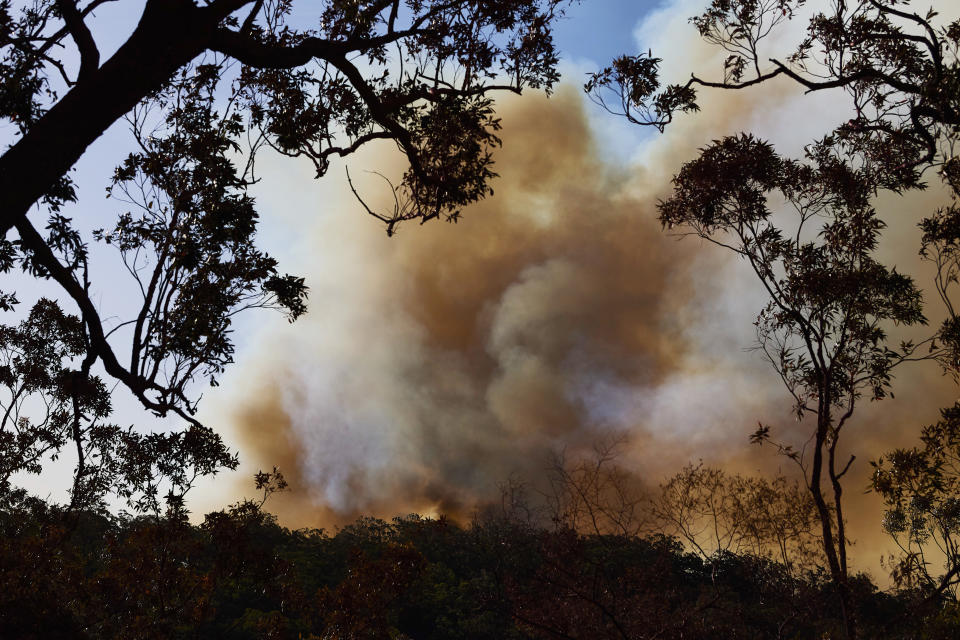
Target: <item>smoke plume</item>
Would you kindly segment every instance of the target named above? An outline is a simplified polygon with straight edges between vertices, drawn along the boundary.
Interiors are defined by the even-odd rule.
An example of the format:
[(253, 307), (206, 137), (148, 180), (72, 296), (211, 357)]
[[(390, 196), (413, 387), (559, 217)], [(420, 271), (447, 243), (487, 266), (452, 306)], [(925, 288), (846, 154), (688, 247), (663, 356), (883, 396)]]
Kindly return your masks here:
[(537, 473), (555, 449), (588, 447), (600, 437), (626, 433), (636, 440), (661, 428), (643, 414), (662, 412), (655, 391), (679, 375), (690, 340), (685, 336), (687, 305), (697, 294), (689, 272), (693, 264), (710, 271), (709, 261), (693, 245), (665, 240), (655, 219), (654, 199), (627, 194), (633, 176), (603, 163), (593, 145), (580, 98), (569, 89), (551, 99), (526, 99), (507, 105), (495, 196), (469, 209), (458, 225), (437, 223), (404, 229), (391, 240), (373, 222), (352, 210), (321, 217), (305, 233), (313, 253), (301, 266), (312, 287), (313, 311), (304, 322), (265, 333), (243, 367), (244, 391), (232, 397), (232, 414), (241, 435), (241, 450), (291, 473), (308, 505), (350, 516), (362, 512), (426, 510), (463, 513), (495, 493), (498, 482), (512, 475)]
[[(270, 505), (291, 526), (339, 524), (362, 514), (389, 516), (411, 512), (463, 515), (498, 495), (498, 484), (513, 476), (537, 486), (552, 452), (587, 450), (600, 439), (623, 438), (622, 466), (652, 487), (696, 458), (748, 473), (790, 470), (789, 462), (746, 441), (759, 420), (773, 425), (780, 439), (802, 443), (808, 428), (792, 420), (789, 399), (771, 370), (752, 352), (753, 321), (765, 298), (743, 263), (694, 239), (668, 237), (656, 221), (656, 201), (669, 193), (671, 175), (711, 139), (746, 129), (773, 140), (781, 154), (794, 154), (843, 115), (844, 97), (827, 94), (802, 98), (790, 83), (773, 83), (751, 92), (704, 93), (701, 115), (684, 118), (638, 150), (632, 163), (610, 158), (598, 145), (586, 99), (568, 86), (549, 99), (533, 95), (498, 102), (504, 144), (497, 154), (495, 195), (468, 209), (460, 223), (403, 227), (389, 240), (375, 221), (364, 215), (335, 173), (316, 184), (301, 166), (270, 164), (259, 201), (285, 269), (306, 276), (311, 289), (311, 312), (293, 326), (264, 318), (208, 409), (211, 424), (229, 422), (248, 469), (280, 466), (294, 490)], [(852, 533), (864, 541), (857, 555), (879, 554), (879, 509), (874, 499), (859, 495), (867, 483), (867, 461), (889, 447), (911, 444), (921, 422), (931, 420), (956, 391), (931, 364), (899, 371), (895, 399), (863, 407), (847, 441), (860, 460), (850, 489)], [(720, 69), (715, 53), (705, 50), (684, 18), (694, 10), (675, 7), (652, 15), (639, 32), (671, 65), (666, 74), (697, 68)], [(882, 258), (907, 272), (917, 272), (918, 220), (944, 197), (933, 191), (904, 198), (883, 197), (877, 206), (891, 213)], [(380, 146), (349, 160), (354, 177), (364, 167), (399, 170), (395, 151)], [(380, 178), (371, 175), (359, 186), (375, 202)]]

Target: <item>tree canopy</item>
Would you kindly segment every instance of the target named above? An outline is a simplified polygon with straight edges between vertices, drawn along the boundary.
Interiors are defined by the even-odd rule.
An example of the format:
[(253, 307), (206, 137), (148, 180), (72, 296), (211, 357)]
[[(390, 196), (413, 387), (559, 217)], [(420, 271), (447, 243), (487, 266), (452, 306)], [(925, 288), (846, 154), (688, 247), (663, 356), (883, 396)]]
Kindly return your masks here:
[[(828, 568), (838, 586), (850, 637), (855, 635), (849, 600), (846, 523), (844, 519), (841, 482), (855, 458), (842, 459), (838, 452), (839, 441), (862, 395), (877, 401), (887, 395), (893, 367), (914, 356), (920, 346), (905, 342), (895, 349), (888, 344), (885, 324), (924, 324), (920, 292), (910, 278), (875, 261), (874, 254), (883, 224), (870, 203), (871, 183), (863, 170), (856, 170), (821, 145), (810, 146), (804, 163), (782, 158), (768, 144), (745, 134), (720, 140), (702, 150), (700, 157), (684, 165), (674, 180), (674, 195), (659, 205), (663, 226), (691, 232), (744, 257), (770, 298), (755, 320), (758, 348), (776, 371), (792, 398), (798, 421), (812, 415), (816, 422), (808, 451), (781, 444), (779, 450), (801, 466), (821, 523), (821, 540)], [(776, 223), (772, 204), (782, 200), (793, 215), (788, 228)], [(752, 438), (759, 444), (770, 439), (770, 427), (762, 425)], [(808, 225), (813, 227), (814, 240), (803, 232)]]
[[(843, 620), (825, 573), (797, 556), (792, 567), (747, 550), (719, 550), (707, 557), (686, 552), (677, 539), (652, 531), (647, 535), (575, 531), (562, 522), (530, 523), (520, 510), (491, 507), (466, 524), (411, 515), (387, 521), (364, 517), (334, 532), (311, 529), (289, 531), (261, 508), (262, 500), (248, 500), (208, 514), (194, 525), (176, 511), (156, 517), (84, 513), (72, 524), (40, 500), (0, 512), (0, 565), (14, 570), (0, 572), (0, 622), (7, 638), (194, 638), (200, 636), (236, 639), (279, 638), (553, 639), (558, 638), (636, 639), (793, 638), (808, 640), (838, 635)], [(852, 602), (862, 616), (866, 636), (896, 639), (956, 637), (957, 604), (928, 603), (919, 615), (912, 610), (917, 598), (911, 589), (885, 594), (863, 575), (852, 580)], [(740, 477), (721, 480), (726, 500), (739, 484), (749, 486), (747, 500), (785, 488)], [(717, 473), (700, 467), (693, 482), (705, 490)], [(735, 508), (719, 514), (726, 526), (738, 517)], [(278, 488), (275, 475), (265, 474), (263, 489)], [(790, 503), (792, 490), (774, 497), (774, 504)], [(702, 506), (706, 495), (698, 491), (693, 507)]]
[(860, 0), (833, 2), (824, 10), (815, 11), (807, 20), (806, 32), (786, 58), (768, 57), (769, 42), (779, 39), (784, 25), (804, 14), (806, 0), (711, 0), (704, 12), (689, 19), (702, 38), (725, 52), (721, 79), (708, 79), (694, 73), (683, 84), (664, 83), (659, 74), (660, 59), (651, 53), (619, 57), (610, 66), (593, 75), (585, 87), (600, 104), (638, 124), (663, 129), (680, 113), (698, 110), (697, 89), (745, 90), (778, 77), (788, 78), (809, 92), (841, 89), (849, 96), (852, 114), (825, 139), (844, 152), (864, 160), (879, 187), (897, 190), (920, 186), (921, 174), (930, 165), (940, 166), (946, 179), (956, 186), (958, 166), (952, 150), (960, 129), (960, 20), (946, 21), (934, 10), (914, 11), (911, 0)]
[[(944, 21), (936, 11), (913, 12), (910, 0), (843, 0), (810, 12), (802, 0), (711, 0), (704, 11), (689, 20), (701, 37), (724, 52), (722, 77), (711, 81), (694, 72), (684, 83), (664, 83), (660, 77), (660, 61), (652, 52), (620, 57), (590, 77), (585, 88), (598, 104), (638, 125), (664, 130), (678, 114), (699, 111), (698, 90), (747, 90), (783, 76), (809, 92), (842, 90), (850, 101), (850, 117), (807, 146), (802, 161), (781, 159), (770, 145), (746, 133), (712, 142), (676, 174), (673, 196), (660, 203), (660, 218), (665, 227), (697, 235), (744, 257), (770, 298), (756, 320), (758, 346), (792, 397), (798, 420), (810, 414), (817, 420), (810, 441), (802, 448), (778, 442), (777, 449), (801, 465), (822, 524), (821, 543), (841, 603), (847, 638), (857, 636), (857, 616), (851, 607), (841, 481), (855, 460), (838, 457), (838, 440), (862, 395), (877, 400), (887, 395), (893, 366), (910, 359), (935, 359), (956, 375), (957, 316), (950, 298), (956, 281), (960, 185), (956, 144), (960, 138), (960, 20)], [(887, 344), (887, 331), (892, 324), (925, 324), (921, 293), (911, 279), (878, 263), (873, 255), (885, 224), (870, 203), (879, 192), (927, 188), (925, 172), (935, 168), (952, 195), (952, 203), (923, 219), (923, 255), (937, 266), (936, 286), (948, 316), (934, 335), (922, 343)], [(880, 469), (879, 483), (894, 515), (903, 513), (904, 496), (918, 494), (897, 470)], [(766, 52), (785, 24), (804, 15), (807, 21), (805, 34), (786, 58), (772, 57)], [(940, 473), (939, 462), (900, 451), (895, 460), (918, 459)], [(751, 438), (758, 443), (771, 441), (771, 428), (763, 423)], [(914, 522), (909, 538), (938, 527)], [(777, 207), (789, 213), (787, 228), (772, 214)], [(941, 591), (957, 573), (947, 570)]]
[[(311, 8), (320, 20), (311, 25), (301, 16), (305, 3), (292, 0), (147, 0), (138, 24), (112, 56), (101, 56), (100, 35), (90, 26), (98, 9), (111, 0), (43, 0), (23, 4), (0, 1), (0, 119), (12, 132), (0, 161), (0, 270), (54, 281), (76, 308), (76, 316), (61, 311), (54, 301), (41, 301), (25, 324), (5, 330), (10, 363), (3, 377), (12, 393), (1, 428), (5, 452), (19, 453), (11, 468), (31, 472), (40, 453), (57, 452), (72, 439), (80, 456), (77, 483), (91, 481), (92, 466), (83, 463), (98, 444), (109, 409), (98, 370), (124, 385), (145, 408), (160, 416), (174, 414), (191, 425), (178, 446), (195, 448), (191, 458), (205, 471), (232, 461), (216, 434), (196, 421), (197, 380), (213, 384), (233, 357), (232, 320), (237, 313), (253, 307), (277, 308), (294, 320), (306, 310), (307, 285), (301, 277), (282, 273), (276, 259), (256, 247), (257, 208), (249, 189), (258, 180), (255, 158), (264, 148), (310, 162), (321, 178), (334, 158), (348, 156), (372, 141), (391, 140), (409, 161), (389, 211), (366, 210), (393, 232), (401, 221), (457, 220), (463, 207), (490, 194), (498, 126), (491, 97), (497, 92), (552, 87), (558, 78), (550, 24), (564, 11), (562, 0), (329, 0)], [(111, 126), (125, 120), (131, 132), (129, 155), (119, 161), (107, 191), (120, 210), (116, 223), (86, 236), (68, 213), (78, 194), (70, 171), (92, 143)], [(99, 283), (91, 281), (91, 261), (116, 250), (139, 295), (130, 317), (105, 320), (95, 299)], [(48, 420), (21, 428), (14, 416), (28, 396), (53, 399)], [(42, 381), (17, 363), (50, 360)], [(18, 303), (14, 291), (3, 291), (0, 306), (8, 310)], [(44, 345), (31, 337), (39, 332), (56, 338)]]

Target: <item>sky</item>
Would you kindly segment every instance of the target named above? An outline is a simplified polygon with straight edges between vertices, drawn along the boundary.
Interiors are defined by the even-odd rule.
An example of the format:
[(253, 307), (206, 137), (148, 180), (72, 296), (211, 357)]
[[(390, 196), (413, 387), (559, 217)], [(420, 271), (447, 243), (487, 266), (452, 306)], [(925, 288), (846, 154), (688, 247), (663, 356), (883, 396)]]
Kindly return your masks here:
[[(292, 490), (269, 504), (289, 526), (338, 526), (361, 514), (449, 513), (462, 517), (498, 495), (498, 486), (510, 477), (541, 487), (552, 455), (562, 451), (576, 457), (600, 442), (621, 441), (618, 462), (644, 486), (654, 488), (690, 461), (701, 460), (743, 473), (792, 473), (789, 463), (769, 449), (750, 446), (747, 438), (761, 420), (785, 440), (801, 444), (810, 427), (792, 420), (788, 395), (754, 351), (753, 322), (765, 298), (743, 263), (694, 239), (673, 237), (659, 229), (655, 203), (669, 194), (671, 176), (700, 148), (722, 135), (748, 130), (773, 141), (783, 155), (800, 154), (803, 145), (845, 117), (842, 95), (803, 96), (791, 84), (770, 84), (750, 93), (703, 93), (701, 114), (682, 118), (661, 136), (604, 113), (581, 94), (585, 75), (619, 54), (650, 50), (664, 59), (665, 76), (684, 80), (693, 69), (708, 75), (721, 70), (721, 57), (700, 42), (688, 22), (703, 0), (663, 2), (587, 1), (573, 7), (555, 30), (565, 79), (550, 98), (534, 93), (497, 100), (504, 127), (494, 196), (466, 210), (462, 222), (403, 226), (393, 239), (362, 211), (347, 189), (341, 163), (319, 182), (308, 165), (269, 156), (259, 162), (263, 180), (255, 192), (262, 218), (261, 244), (280, 259), (282, 270), (305, 275), (311, 290), (309, 315), (293, 324), (265, 311), (247, 314), (237, 325), (238, 356), (219, 387), (205, 391), (200, 417), (240, 451), (241, 469), (204, 482), (194, 491), (194, 512), (215, 509), (252, 492), (251, 474), (278, 464), (291, 482)], [(851, 474), (854, 553), (863, 566), (873, 566), (883, 549), (876, 498), (865, 494), (870, 460), (891, 446), (911, 445), (916, 429), (956, 396), (955, 388), (930, 364), (897, 372), (896, 397), (858, 412), (848, 443), (859, 459)], [(944, 194), (934, 190), (903, 199), (886, 196), (877, 203), (891, 227), (881, 248), (882, 258), (926, 284), (930, 275), (917, 260), (919, 212), (935, 209)], [(115, 127), (96, 143), (77, 169), (82, 203), (75, 216), (89, 229), (108, 224), (116, 208), (101, 198), (107, 177), (128, 143), (123, 127)], [(98, 16), (94, 32), (116, 40), (136, 20), (136, 3), (108, 3)], [(370, 147), (345, 163), (358, 175), (365, 169), (397, 174), (403, 167), (389, 146)], [(140, 424), (144, 414), (119, 388), (114, 397), (120, 419)], [(118, 297), (110, 264), (103, 264), (98, 278), (105, 307)], [(371, 198), (385, 197), (373, 179), (359, 184)], [(789, 32), (771, 50), (793, 40)]]

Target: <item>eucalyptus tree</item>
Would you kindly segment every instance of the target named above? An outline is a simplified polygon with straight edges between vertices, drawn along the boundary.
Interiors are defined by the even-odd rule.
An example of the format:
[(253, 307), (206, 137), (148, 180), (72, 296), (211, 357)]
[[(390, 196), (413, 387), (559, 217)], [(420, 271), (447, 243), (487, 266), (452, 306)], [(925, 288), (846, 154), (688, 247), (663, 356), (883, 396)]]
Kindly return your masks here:
[(953, 187), (957, 185), (960, 168), (955, 152), (960, 120), (960, 19), (949, 21), (933, 9), (915, 12), (911, 0), (838, 0), (824, 3), (807, 18), (806, 32), (787, 57), (769, 57), (767, 50), (773, 40), (782, 45), (781, 29), (804, 13), (805, 0), (711, 0), (703, 13), (689, 19), (703, 40), (725, 52), (721, 78), (709, 78), (693, 73), (685, 82), (665, 84), (658, 73), (661, 60), (650, 53), (621, 57), (589, 79), (586, 88), (599, 103), (639, 125), (665, 128), (678, 113), (698, 110), (697, 97), (700, 89), (746, 90), (778, 78), (787, 78), (809, 93), (839, 89), (850, 97), (851, 116), (824, 139), (871, 168), (880, 186), (899, 190), (919, 186), (923, 169), (937, 165)]
[[(759, 352), (770, 362), (792, 399), (797, 419), (811, 418), (812, 436), (803, 449), (780, 443), (778, 449), (801, 466), (820, 521), (821, 541), (828, 568), (838, 590), (849, 638), (856, 635), (849, 582), (842, 482), (855, 457), (842, 458), (839, 444), (861, 399), (881, 400), (888, 394), (892, 369), (902, 361), (924, 356), (921, 344), (903, 343), (891, 349), (885, 329), (891, 324), (912, 325), (924, 323), (921, 293), (910, 278), (879, 263), (873, 255), (884, 224), (871, 204), (873, 183), (867, 170), (855, 168), (821, 145), (811, 147), (804, 162), (782, 158), (766, 143), (747, 134), (722, 139), (702, 150), (700, 157), (684, 165), (674, 180), (674, 194), (659, 205), (661, 221), (666, 227), (693, 234), (736, 253), (748, 263), (769, 298), (755, 322)], [(751, 438), (759, 444), (770, 440), (770, 426), (761, 425)], [(790, 214), (783, 223), (775, 214), (781, 206)]]
[[(957, 278), (956, 247), (960, 241), (960, 159), (955, 152), (960, 133), (960, 19), (944, 19), (935, 9), (916, 11), (912, 0), (835, 0), (807, 10), (805, 0), (709, 0), (703, 12), (689, 20), (702, 39), (725, 53), (718, 78), (695, 73), (680, 82), (661, 79), (660, 60), (652, 52), (620, 57), (588, 79), (585, 89), (598, 104), (635, 124), (664, 130), (680, 114), (699, 111), (698, 94), (705, 90), (747, 91), (778, 78), (792, 81), (807, 92), (843, 91), (849, 100), (850, 114), (808, 147), (804, 163), (782, 160), (767, 145), (747, 136), (727, 138), (712, 145), (677, 175), (675, 195), (661, 206), (661, 218), (667, 226), (680, 226), (743, 255), (767, 290), (771, 300), (757, 320), (759, 344), (793, 398), (798, 417), (816, 415), (810, 459), (803, 459), (810, 489), (821, 517), (824, 552), (847, 612), (848, 635), (855, 636), (855, 621), (850, 613), (841, 481), (853, 460), (837, 460), (837, 441), (861, 395), (878, 398), (886, 394), (893, 365), (914, 357), (936, 358), (949, 370), (957, 370), (958, 320), (950, 297)], [(893, 350), (885, 344), (884, 322), (921, 323), (921, 297), (910, 280), (876, 263), (870, 256), (884, 225), (868, 203), (880, 190), (902, 191), (925, 188), (929, 171), (937, 171), (953, 201), (921, 221), (925, 235), (922, 254), (938, 267), (936, 286), (948, 315), (923, 355), (913, 343)], [(797, 213), (792, 234), (774, 226), (767, 200), (773, 194)], [(769, 54), (771, 42), (782, 48), (786, 24), (803, 19), (807, 28), (785, 57)], [(758, 443), (769, 440), (769, 427), (762, 426), (753, 436)], [(781, 444), (779, 450), (800, 462), (802, 452)]]
[[(37, 309), (56, 326), (69, 323), (71, 334), (61, 355), (70, 374), (57, 377), (58, 394), (99, 384), (90, 372), (100, 370), (130, 391), (147, 410), (187, 421), (198, 463), (231, 459), (218, 435), (196, 421), (197, 381), (215, 382), (233, 357), (232, 320), (236, 313), (254, 307), (280, 308), (293, 321), (306, 310), (307, 285), (302, 278), (280, 272), (277, 261), (256, 246), (257, 208), (248, 188), (258, 180), (255, 159), (264, 148), (311, 163), (318, 178), (326, 174), (333, 159), (348, 156), (373, 141), (392, 141), (410, 164), (395, 188), (394, 206), (388, 210), (366, 209), (392, 231), (403, 221), (456, 220), (464, 206), (489, 195), (499, 123), (493, 108), (493, 94), (551, 87), (558, 78), (550, 25), (563, 12), (562, 0), (328, 0), (311, 4), (298, 0), (146, 0), (139, 21), (116, 51), (106, 57), (94, 17), (110, 0), (1, 0), (0, 5), (0, 119), (10, 137), (0, 160), (0, 272), (22, 270), (32, 277), (54, 281), (77, 313), (56, 315), (52, 301)], [(125, 120), (131, 129), (129, 154), (120, 160), (107, 190), (121, 210), (115, 223), (86, 236), (68, 215), (78, 193), (70, 170), (107, 128)], [(133, 312), (117, 320), (103, 318), (92, 264), (114, 250), (134, 282)], [(88, 428), (68, 430), (79, 451), (93, 445)], [(102, 412), (74, 409), (74, 418), (91, 428)], [(18, 303), (14, 291), (3, 291), (0, 306), (8, 310)], [(59, 435), (36, 446), (59, 449)], [(44, 358), (51, 354), (27, 351), (20, 356)], [(12, 465), (34, 470), (26, 459)]]

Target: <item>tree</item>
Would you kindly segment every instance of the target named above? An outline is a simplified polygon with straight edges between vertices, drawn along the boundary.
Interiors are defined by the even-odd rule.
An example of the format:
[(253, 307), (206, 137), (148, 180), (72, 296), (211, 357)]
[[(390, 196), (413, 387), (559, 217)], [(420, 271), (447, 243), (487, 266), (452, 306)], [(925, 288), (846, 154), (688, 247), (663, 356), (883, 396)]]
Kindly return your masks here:
[[(690, 19), (702, 38), (725, 51), (722, 79), (708, 80), (694, 74), (683, 84), (662, 84), (654, 52), (620, 58), (590, 78), (585, 87), (596, 102), (636, 124), (664, 130), (679, 113), (698, 111), (698, 89), (748, 90), (782, 75), (810, 92), (839, 89), (851, 97), (851, 117), (807, 148), (808, 166), (794, 165), (796, 189), (778, 181), (781, 162), (749, 138), (729, 138), (713, 145), (678, 175), (677, 194), (660, 210), (664, 223), (689, 225), (698, 235), (717, 241), (716, 232), (733, 234), (730, 248), (746, 257), (771, 294), (771, 304), (757, 322), (760, 343), (794, 398), (799, 418), (811, 411), (818, 417), (807, 480), (821, 516), (824, 550), (842, 600), (849, 600), (840, 483), (850, 464), (839, 465), (834, 458), (838, 432), (847, 423), (861, 388), (875, 398), (884, 395), (892, 365), (915, 354), (917, 345), (906, 344), (896, 353), (885, 348), (878, 323), (886, 319), (908, 323), (920, 322), (920, 298), (911, 284), (867, 259), (883, 224), (866, 204), (882, 188), (896, 192), (925, 187), (924, 172), (935, 167), (951, 192), (954, 202), (923, 221), (925, 239), (922, 253), (940, 268), (936, 285), (949, 315), (930, 344), (933, 357), (955, 371), (959, 324), (947, 291), (957, 279), (956, 256), (960, 227), (960, 162), (955, 154), (960, 126), (960, 21), (944, 22), (933, 9), (923, 14), (910, 11), (910, 0), (839, 0), (810, 16), (805, 35), (786, 59), (767, 57), (763, 48), (777, 37), (778, 28), (797, 17), (804, 0), (711, 0), (703, 13)], [(800, 215), (794, 241), (769, 224), (762, 194), (777, 191)], [(799, 231), (810, 217), (811, 197), (824, 197), (826, 218), (818, 232), (823, 244), (803, 243)], [(859, 281), (879, 295), (858, 299), (843, 287)], [(823, 496), (820, 474), (826, 468), (835, 498), (831, 507)], [(706, 194), (737, 205), (740, 217), (711, 204)], [(769, 439), (769, 428), (762, 425), (753, 438), (759, 443)], [(779, 450), (800, 462), (803, 453), (782, 445)], [(752, 184), (743, 188), (722, 171), (730, 171)], [(848, 333), (848, 311), (853, 311), (857, 333)], [(846, 601), (847, 634), (856, 634)], [(759, 158), (749, 158), (747, 148), (760, 152)], [(825, 296), (840, 295), (834, 306)]]
[(616, 463), (624, 440), (619, 437), (596, 442), (589, 453), (570, 459), (564, 451), (553, 454), (548, 471), (549, 488), (543, 495), (547, 518), (556, 528), (599, 535), (615, 535), (633, 537), (650, 532), (649, 498), (641, 485), (638, 477), (629, 473)]
[[(941, 409), (941, 420), (922, 429), (919, 447), (895, 449), (874, 462), (873, 489), (883, 498), (887, 508), (883, 522), (884, 528), (893, 538), (901, 551), (890, 566), (896, 583), (929, 591), (931, 598), (946, 595), (956, 601), (960, 575), (960, 415), (960, 404)], [(941, 366), (956, 378), (960, 369), (960, 321), (951, 298), (960, 272), (960, 213), (956, 201), (920, 223), (923, 231), (921, 255), (936, 266), (935, 288), (948, 313), (938, 333), (944, 347), (939, 351)], [(942, 571), (931, 569), (936, 564), (942, 565)]]
[[(166, 488), (168, 504), (180, 504), (197, 476), (236, 466), (236, 457), (228, 453), (215, 433), (201, 425), (191, 425), (187, 430), (170, 434), (139, 434), (131, 428), (124, 429), (107, 421), (111, 412), (110, 395), (102, 379), (90, 373), (91, 358), (85, 353), (85, 336), (80, 318), (64, 313), (55, 302), (42, 298), (31, 310), (26, 319), (14, 327), (0, 326), (0, 412), (0, 505), (8, 508), (24, 501), (26, 493), (12, 486), (11, 477), (17, 474), (40, 474), (47, 455), (59, 456), (67, 445), (75, 446), (77, 456), (68, 510), (102, 510), (107, 493), (124, 498), (139, 512), (161, 513), (161, 491)], [(70, 360), (84, 357), (79, 370), (70, 369)]]
[(818, 510), (806, 488), (780, 474), (772, 479), (728, 474), (719, 468), (706, 466), (701, 461), (698, 465), (689, 464), (665, 483), (652, 508), (665, 534), (674, 536), (682, 540), (706, 561), (720, 561), (724, 555), (745, 554), (778, 562), (788, 571), (798, 573), (822, 562), (822, 556), (817, 553)]
[(895, 540), (901, 552), (897, 558), (893, 558), (892, 573), (899, 586), (922, 589), (932, 597), (944, 595), (956, 600), (960, 577), (960, 457), (960, 404), (941, 411), (941, 420), (923, 428), (920, 447), (893, 450), (874, 463), (875, 469), (872, 486), (883, 498), (887, 507), (883, 521), (884, 528)]
[(593, 75), (585, 87), (599, 103), (639, 124), (664, 129), (678, 112), (696, 111), (697, 88), (746, 89), (781, 76), (791, 79), (809, 92), (842, 89), (851, 97), (853, 115), (824, 140), (862, 161), (881, 186), (898, 190), (920, 186), (923, 169), (939, 165), (945, 178), (956, 188), (960, 167), (953, 150), (960, 128), (960, 19), (946, 24), (932, 8), (923, 15), (909, 11), (910, 0), (838, 0), (810, 17), (805, 36), (787, 59), (766, 58), (763, 47), (777, 36), (778, 27), (794, 19), (806, 0), (711, 0), (705, 12), (689, 19), (704, 40), (726, 51), (722, 80), (706, 80), (693, 73), (685, 83), (662, 85), (658, 74), (660, 60), (651, 54), (620, 57), (609, 67)]
[[(837, 604), (820, 572), (789, 572), (782, 564), (748, 555), (724, 554), (709, 566), (671, 538), (596, 534), (526, 525), (505, 519), (491, 519), (463, 528), (444, 518), (434, 520), (413, 515), (387, 522), (366, 517), (332, 534), (318, 530), (288, 531), (255, 500), (245, 500), (193, 524), (172, 511), (160, 518), (85, 514), (76, 528), (66, 533), (52, 507), (38, 499), (22, 513), (0, 511), (0, 565), (13, 570), (0, 571), (0, 618), (5, 638), (302, 638), (396, 638), (485, 640), (491, 638), (824, 638), (841, 625)], [(934, 614), (924, 618), (902, 616), (913, 594), (879, 592), (867, 579), (855, 583), (866, 638), (956, 638), (957, 622)], [(259, 476), (264, 496), (282, 484), (274, 473)]]
[[(225, 465), (231, 459), (217, 436), (195, 420), (197, 379), (214, 383), (233, 357), (232, 316), (251, 307), (279, 308), (292, 320), (304, 313), (307, 288), (302, 278), (280, 273), (276, 260), (256, 247), (257, 210), (248, 188), (257, 181), (255, 159), (263, 148), (311, 161), (319, 178), (327, 172), (332, 158), (347, 156), (377, 139), (393, 141), (409, 162), (389, 212), (366, 208), (393, 232), (402, 220), (457, 219), (462, 207), (491, 193), (492, 150), (499, 142), (492, 93), (551, 87), (558, 77), (550, 24), (562, 11), (561, 0), (329, 0), (322, 3), (320, 25), (302, 29), (294, 0), (147, 0), (139, 23), (116, 53), (103, 61), (90, 20), (106, 0), (41, 0), (19, 6), (0, 0), (0, 117), (15, 133), (0, 162), (0, 272), (20, 269), (35, 277), (55, 281), (79, 311), (74, 317), (45, 302), (46, 315), (68, 325), (70, 337), (58, 354), (20, 352), (22, 357), (48, 357), (57, 374), (41, 388), (4, 376), (13, 394), (35, 392), (69, 399), (69, 380), (102, 386), (91, 373), (96, 365), (131, 391), (145, 408), (158, 415), (176, 414), (203, 438), (181, 435), (181, 446), (195, 446), (195, 457)], [(113, 226), (95, 232), (91, 240), (117, 251), (140, 297), (131, 316), (107, 324), (95, 302), (89, 262), (106, 254), (103, 248), (93, 251), (66, 213), (77, 194), (69, 172), (92, 142), (123, 117), (132, 130), (133, 150), (118, 166), (107, 191), (126, 208)], [(82, 467), (86, 448), (95, 447), (93, 423), (108, 409), (103, 398), (96, 412), (77, 405), (21, 456), (20, 466), (35, 464), (40, 453), (60, 451), (69, 422)], [(0, 309), (18, 304), (14, 292), (0, 293)]]
[[(960, 321), (944, 290), (957, 278), (955, 250), (960, 238), (960, 156), (956, 156), (960, 133), (960, 19), (947, 22), (933, 8), (922, 14), (910, 10), (911, 0), (837, 0), (809, 17), (805, 35), (787, 58), (766, 58), (764, 46), (778, 39), (778, 29), (795, 18), (806, 0), (710, 0), (705, 12), (689, 19), (703, 39), (725, 51), (722, 80), (705, 79), (695, 73), (683, 84), (663, 84), (658, 72), (661, 60), (650, 53), (619, 57), (608, 67), (592, 75), (584, 88), (598, 104), (636, 124), (664, 130), (678, 113), (698, 111), (698, 89), (746, 90), (779, 77), (790, 79), (809, 93), (841, 89), (850, 97), (851, 116), (817, 142), (821, 149), (828, 149), (858, 166), (875, 190), (901, 191), (926, 188), (925, 173), (934, 167), (951, 193), (953, 203), (921, 221), (926, 237), (922, 254), (941, 268), (935, 284), (945, 303), (948, 317), (940, 329), (939, 341), (955, 353), (960, 347)], [(941, 264), (933, 244), (953, 250)], [(953, 368), (959, 360), (955, 358), (943, 362)]]
[[(674, 180), (674, 195), (659, 205), (663, 226), (681, 229), (736, 253), (748, 263), (770, 299), (755, 321), (759, 350), (773, 367), (793, 399), (795, 414), (800, 421), (810, 415), (815, 422), (808, 450), (779, 444), (780, 451), (801, 465), (820, 520), (823, 551), (842, 604), (849, 638), (855, 636), (846, 552), (848, 542), (844, 520), (841, 482), (855, 458), (840, 459), (837, 445), (862, 396), (878, 401), (887, 395), (894, 366), (913, 357), (921, 346), (903, 342), (896, 351), (887, 345), (886, 323), (911, 325), (925, 322), (921, 309), (921, 294), (910, 278), (878, 263), (872, 256), (884, 225), (870, 204), (874, 184), (867, 169), (855, 169), (822, 144), (811, 147), (804, 162), (780, 158), (769, 145), (746, 134), (719, 140), (703, 150), (700, 157), (684, 165)], [(792, 213), (793, 223), (787, 231), (778, 227), (773, 215), (777, 198)], [(759, 443), (770, 440), (770, 427), (762, 425), (751, 439)]]

